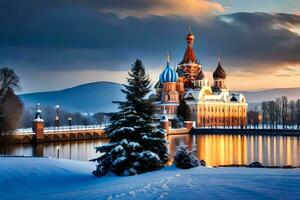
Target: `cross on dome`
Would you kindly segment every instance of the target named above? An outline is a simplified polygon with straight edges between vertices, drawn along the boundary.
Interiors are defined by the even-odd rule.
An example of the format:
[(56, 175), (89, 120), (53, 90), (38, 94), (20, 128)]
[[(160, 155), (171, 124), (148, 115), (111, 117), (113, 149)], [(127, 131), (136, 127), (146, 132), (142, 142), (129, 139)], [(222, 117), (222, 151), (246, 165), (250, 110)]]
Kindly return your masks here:
[(218, 62), (221, 63), (221, 53), (222, 52), (218, 51)]
[(192, 27), (190, 25), (189, 27), (188, 30), (189, 28), (189, 33), (193, 34), (192, 29)]
[(169, 51), (167, 51), (166, 58), (167, 62), (169, 63), (171, 59), (171, 55)]

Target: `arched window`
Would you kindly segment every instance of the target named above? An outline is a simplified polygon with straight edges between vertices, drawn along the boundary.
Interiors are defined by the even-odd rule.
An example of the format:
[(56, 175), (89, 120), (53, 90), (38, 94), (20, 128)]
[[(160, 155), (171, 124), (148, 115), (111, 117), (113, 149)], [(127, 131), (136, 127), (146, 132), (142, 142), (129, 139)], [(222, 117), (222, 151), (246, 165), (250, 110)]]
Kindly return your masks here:
[(170, 98), (169, 95), (165, 95), (165, 101), (169, 101)]

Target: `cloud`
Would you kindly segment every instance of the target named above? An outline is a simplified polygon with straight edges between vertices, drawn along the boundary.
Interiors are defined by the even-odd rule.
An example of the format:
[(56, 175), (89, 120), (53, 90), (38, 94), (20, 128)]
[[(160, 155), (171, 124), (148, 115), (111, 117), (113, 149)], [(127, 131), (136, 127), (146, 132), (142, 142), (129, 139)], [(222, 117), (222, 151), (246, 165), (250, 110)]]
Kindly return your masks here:
[(213, 13), (221, 13), (225, 11), (221, 4), (212, 1), (206, 0), (191, 0), (187, 1), (177, 0), (150, 0), (146, 1), (136, 0), (104, 0), (99, 2), (99, 11), (106, 13), (114, 13), (122, 17), (133, 16), (142, 18), (148, 16), (154, 15), (161, 16), (168, 16), (173, 15), (189, 17), (195, 17), (199, 18), (204, 17)]
[(132, 16), (140, 18), (143, 18), (147, 16), (176, 16), (191, 17), (200, 18), (212, 15), (214, 13), (221, 13), (225, 11), (221, 4), (208, 0), (190, 0), (186, 1), (178, 0), (93, 0), (91, 1), (77, 0), (71, 2), (73, 3), (75, 2), (82, 5), (86, 5), (98, 10), (103, 13), (113, 13), (123, 18), (128, 16)]
[[(229, 75), (242, 74), (249, 77), (258, 74), (272, 74), (276, 76), (289, 70), (289, 67), (298, 67), (300, 63), (300, 44), (299, 35), (297, 31), (300, 24), (300, 16), (280, 13), (275, 14), (261, 13), (237, 13), (213, 16), (209, 19), (199, 21), (195, 18), (170, 15), (140, 17), (130, 16), (121, 19), (117, 14), (103, 12), (98, 9), (101, 1), (87, 1), (69, 0), (59, 1), (54, 0), (48, 1), (26, 0), (28, 1), (1, 0), (0, 5), (0, 66), (7, 66), (24, 71), (49, 71), (53, 72), (106, 70), (107, 71), (127, 71), (134, 59), (141, 58), (148, 67), (152, 70), (158, 69), (165, 64), (164, 56), (168, 48), (172, 52), (172, 65), (180, 62), (186, 46), (185, 37), (188, 26), (192, 26), (195, 37), (194, 49), (203, 66), (205, 71), (213, 71), (216, 66), (217, 52), (221, 51), (222, 63)], [(149, 1), (148, 5), (141, 4), (133, 5), (135, 10), (150, 8), (154, 1)], [(116, 10), (127, 9), (125, 5), (115, 5)], [(291, 76), (300, 72), (288, 72)]]

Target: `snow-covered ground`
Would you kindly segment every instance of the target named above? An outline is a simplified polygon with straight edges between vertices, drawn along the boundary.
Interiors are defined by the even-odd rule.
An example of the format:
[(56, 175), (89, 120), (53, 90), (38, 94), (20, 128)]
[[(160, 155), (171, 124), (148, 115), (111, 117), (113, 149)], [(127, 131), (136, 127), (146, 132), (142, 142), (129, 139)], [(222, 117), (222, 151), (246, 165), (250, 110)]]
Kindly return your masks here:
[(174, 200), (179, 199), (258, 199), (300, 199), (300, 169), (265, 169), (243, 168), (206, 168), (202, 167), (186, 170), (182, 170), (172, 167), (168, 167), (162, 170), (131, 177), (119, 177), (111, 175), (101, 178), (94, 177), (91, 173), (94, 168), (95, 163), (79, 161), (50, 159), (46, 158), (34, 158), (0, 157), (0, 199), (5, 200), (9, 199), (14, 200), (22, 199), (23, 200), (35, 199), (40, 200), (57, 199), (70, 199), (74, 200), (79, 199), (88, 200), (93, 199), (97, 200), (106, 199), (170, 199)]

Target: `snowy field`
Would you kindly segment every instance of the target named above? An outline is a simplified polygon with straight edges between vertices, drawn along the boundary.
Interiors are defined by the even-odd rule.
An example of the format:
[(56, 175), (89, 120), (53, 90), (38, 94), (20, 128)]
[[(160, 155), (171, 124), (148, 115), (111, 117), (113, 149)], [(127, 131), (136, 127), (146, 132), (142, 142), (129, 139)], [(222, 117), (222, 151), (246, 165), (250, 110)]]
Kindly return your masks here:
[(40, 200), (57, 199), (74, 200), (81, 199), (85, 200), (118, 199), (186, 199), (190, 200), (195, 199), (288, 199), (300, 199), (300, 169), (265, 169), (243, 168), (206, 168), (202, 167), (186, 170), (182, 170), (172, 167), (168, 167), (162, 170), (131, 177), (118, 177), (113, 175), (109, 175), (103, 178), (96, 178), (91, 173), (94, 168), (95, 163), (67, 160), (62, 160), (43, 158), (24, 158), (0, 157), (0, 199), (5, 200), (9, 199), (14, 200), (29, 200), (33, 199)]

